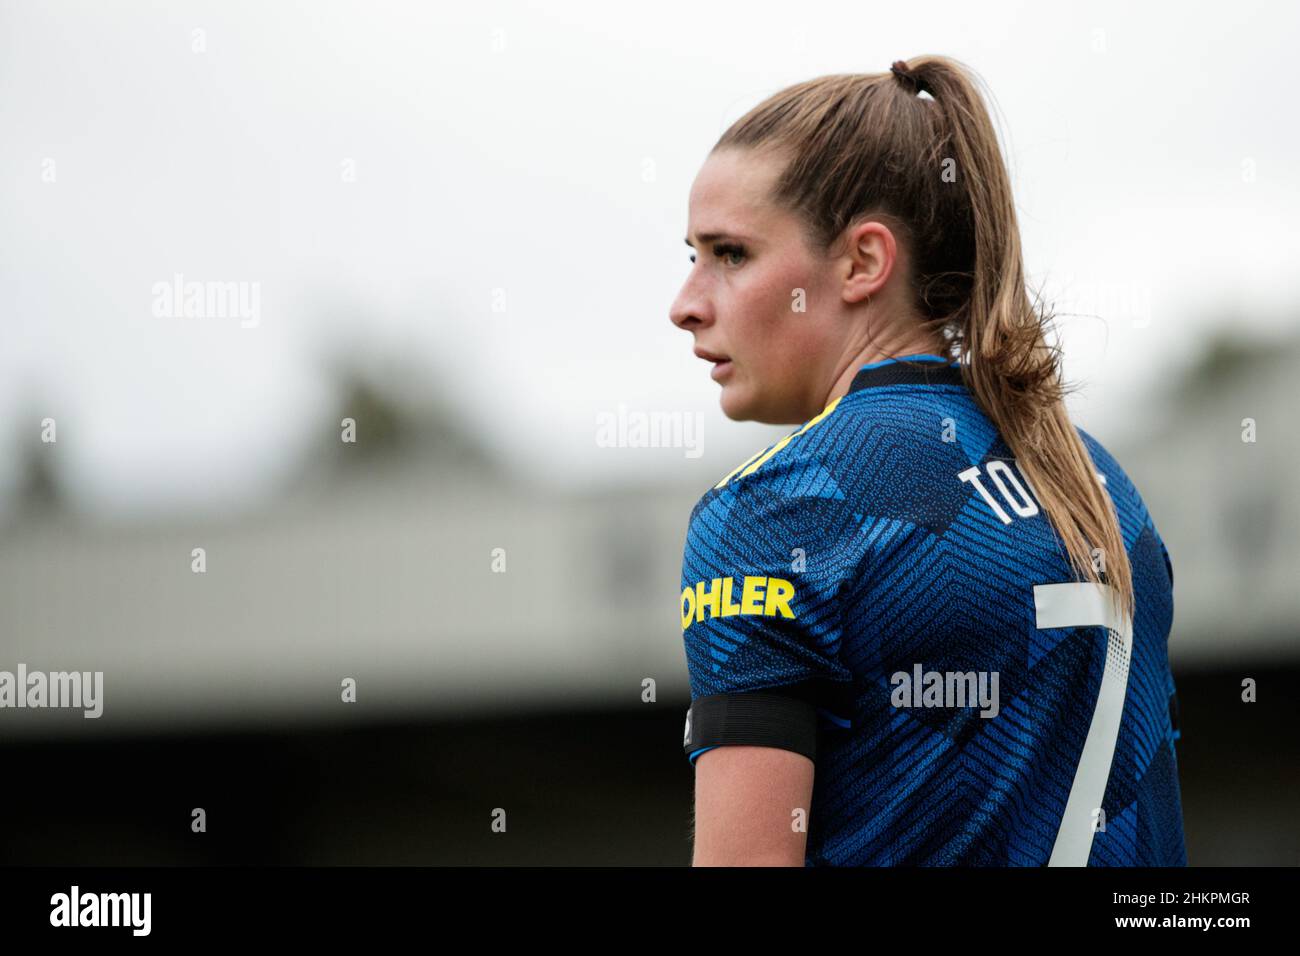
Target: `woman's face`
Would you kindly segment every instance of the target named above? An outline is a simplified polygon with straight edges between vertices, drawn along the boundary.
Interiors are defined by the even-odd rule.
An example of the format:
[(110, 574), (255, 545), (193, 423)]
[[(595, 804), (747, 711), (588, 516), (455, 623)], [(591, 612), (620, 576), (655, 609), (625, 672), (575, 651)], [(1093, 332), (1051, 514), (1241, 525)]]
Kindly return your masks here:
[(846, 355), (842, 261), (816, 254), (806, 244), (802, 223), (791, 213), (772, 204), (768, 198), (784, 163), (766, 152), (725, 149), (711, 155), (698, 174), (690, 192), (687, 244), (694, 249), (692, 268), (669, 313), (674, 324), (692, 333), (696, 354), (713, 363), (712, 376), (722, 386), (721, 405), (729, 419), (798, 425), (821, 411)]

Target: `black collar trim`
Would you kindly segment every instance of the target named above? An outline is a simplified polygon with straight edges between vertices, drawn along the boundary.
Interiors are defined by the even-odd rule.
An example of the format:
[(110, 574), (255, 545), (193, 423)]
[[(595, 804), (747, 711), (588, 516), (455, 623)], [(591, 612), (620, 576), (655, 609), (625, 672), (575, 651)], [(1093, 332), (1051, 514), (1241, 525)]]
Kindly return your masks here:
[(869, 388), (897, 385), (953, 385), (960, 386), (964, 384), (960, 365), (946, 364), (936, 361), (909, 361), (903, 359), (865, 366), (858, 371), (851, 382), (849, 394)]

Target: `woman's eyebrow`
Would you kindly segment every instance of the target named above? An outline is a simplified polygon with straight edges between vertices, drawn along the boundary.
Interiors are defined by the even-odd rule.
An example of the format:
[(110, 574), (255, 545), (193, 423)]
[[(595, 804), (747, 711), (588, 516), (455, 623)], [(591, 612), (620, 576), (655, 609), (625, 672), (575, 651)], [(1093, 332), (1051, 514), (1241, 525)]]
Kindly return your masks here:
[[(739, 235), (726, 233), (705, 233), (697, 235), (697, 239), (703, 244), (708, 244), (720, 240), (729, 238), (744, 241), (750, 241)], [(686, 245), (695, 248), (689, 236), (684, 239)]]

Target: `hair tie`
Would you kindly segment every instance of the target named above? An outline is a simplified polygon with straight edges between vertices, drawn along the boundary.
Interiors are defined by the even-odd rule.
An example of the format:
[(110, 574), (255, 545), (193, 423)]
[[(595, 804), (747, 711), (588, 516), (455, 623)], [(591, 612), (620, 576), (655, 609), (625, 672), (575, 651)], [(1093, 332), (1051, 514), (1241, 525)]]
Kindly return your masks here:
[(891, 66), (891, 72), (908, 86), (914, 95), (923, 91), (929, 93), (931, 92), (925, 82), (909, 69), (905, 61), (900, 59), (895, 61)]

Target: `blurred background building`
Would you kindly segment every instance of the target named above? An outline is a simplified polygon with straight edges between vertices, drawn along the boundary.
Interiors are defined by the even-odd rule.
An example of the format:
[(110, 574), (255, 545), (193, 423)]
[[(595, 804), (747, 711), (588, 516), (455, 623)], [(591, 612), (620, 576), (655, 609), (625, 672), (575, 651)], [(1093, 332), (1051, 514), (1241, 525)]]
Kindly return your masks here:
[[(31, 785), (5, 791), (11, 819), (32, 820), (6, 843), (9, 862), (606, 863), (685, 863), (691, 777), (679, 749), (680, 723), (689, 697), (675, 607), (685, 522), (700, 487), (660, 484), (573, 495), (534, 487), (504, 468), (438, 406), (407, 408), (375, 381), (341, 380), (337, 420), (352, 417), (369, 440), (344, 445), (323, 426), (319, 445), (274, 498), (239, 515), (107, 525), (77, 514), (58, 481), (54, 445), (23, 441), (26, 477), (0, 539), (0, 661), (49, 670), (103, 670), (106, 716), (89, 721), (77, 711), (8, 710), (0, 753)], [(1247, 355), (1218, 343), (1189, 374), (1152, 399), (1161, 425), (1117, 452), (1147, 500), (1174, 561), (1176, 614), (1170, 646), (1184, 722), (1178, 749), (1192, 862), (1294, 864), (1295, 696), (1286, 691), (1300, 669), (1294, 621), (1300, 619), (1300, 516), (1286, 479), (1300, 464), (1270, 430), (1284, 427), (1298, 342)], [(207, 809), (214, 839), (189, 841), (185, 801)], [(1260, 442), (1232, 445), (1243, 417), (1259, 420)], [(498, 805), (508, 811), (508, 839), (493, 838), (486, 821)], [(1242, 704), (1240, 684), (1246, 676), (1258, 681), (1260, 703)], [(356, 680), (357, 703), (341, 703), (342, 678)], [(206, 549), (207, 571), (191, 571), (194, 547)]]
[[(712, 385), (666, 311), (684, 274), (686, 198), (699, 161), (730, 120), (781, 85), (824, 72), (885, 69), (897, 57), (943, 50), (981, 69), (1005, 116), (1030, 268), (1058, 302), (1075, 419), (1108, 446), (1137, 483), (1173, 558), (1176, 614), (1169, 648), (1181, 704), (1180, 770), (1191, 864), (1300, 863), (1296, 682), (1300, 675), (1300, 445), (1292, 419), (1299, 407), (1300, 297), (1295, 286), (1298, 134), (1250, 96), (1295, 80), (1291, 56), (1266, 50), (1295, 31), (1252, 27), (1250, 4), (1179, 20), (1175, 43), (1165, 13), (1116, 9), (971, 27), (958, 4), (913, 25), (903, 13), (873, 14), (869, 45), (830, 7), (810, 6), (792, 34), (779, 16), (681, 30), (678, 16), (622, 25), (596, 7), (434, 10), (361, 4), (101, 6), (0, 5), (0, 171), (13, 186), (0, 201), (0, 669), (103, 671), (104, 717), (52, 710), (0, 710), (0, 766), (7, 768), (0, 864), (686, 864), (693, 775), (679, 747), (688, 694), (677, 604), (683, 537), (694, 500), (734, 465), (788, 430), (726, 422)], [(157, 315), (152, 288), (175, 277), (256, 286), (260, 314)], [(646, 414), (689, 425), (661, 447), (601, 441), (599, 417)], [(1143, 76), (1193, 75), (1211, 66), (1222, 77), (1207, 90), (1163, 82), (1159, 116), (1133, 94)], [(190, 832), (194, 807), (207, 810), (208, 833)], [(1244, 679), (1258, 682), (1258, 703), (1241, 702)], [(491, 832), (495, 809), (507, 811), (507, 833)]]

